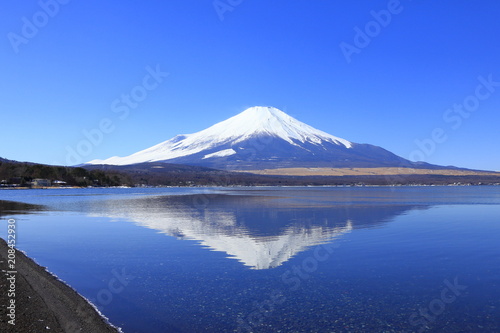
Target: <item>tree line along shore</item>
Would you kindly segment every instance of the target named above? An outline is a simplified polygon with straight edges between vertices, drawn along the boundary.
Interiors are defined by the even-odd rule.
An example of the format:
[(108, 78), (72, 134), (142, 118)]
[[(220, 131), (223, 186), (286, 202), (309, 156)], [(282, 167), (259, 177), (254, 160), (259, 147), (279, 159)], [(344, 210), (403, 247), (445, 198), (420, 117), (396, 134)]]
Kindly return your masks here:
[(444, 174), (434, 173), (394, 174), (386, 173), (382, 174), (334, 175), (283, 175), (255, 173), (244, 171), (234, 172), (195, 166), (161, 163), (147, 163), (125, 166), (93, 165), (78, 167), (55, 166), (23, 162), (0, 160), (0, 188), (49, 188), (72, 187), (108, 187), (125, 186), (129, 187), (146, 186), (324, 186), (427, 185), (500, 185), (500, 173), (482, 174)]

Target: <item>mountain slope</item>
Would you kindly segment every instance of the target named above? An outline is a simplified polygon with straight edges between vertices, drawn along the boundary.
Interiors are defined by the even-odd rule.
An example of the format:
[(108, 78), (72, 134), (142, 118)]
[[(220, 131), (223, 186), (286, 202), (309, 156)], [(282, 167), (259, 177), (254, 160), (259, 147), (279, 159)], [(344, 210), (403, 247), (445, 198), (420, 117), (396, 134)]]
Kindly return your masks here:
[(367, 144), (357, 144), (321, 131), (301, 122), (274, 107), (252, 107), (235, 116), (194, 134), (180, 135), (149, 148), (125, 157), (114, 157), (104, 160), (94, 160), (87, 163), (92, 164), (128, 165), (138, 163), (163, 161), (173, 163), (195, 165), (223, 169), (236, 169), (240, 170), (293, 167), (386, 167), (390, 166), (423, 167), (433, 167), (425, 163), (412, 163), (380, 147)]

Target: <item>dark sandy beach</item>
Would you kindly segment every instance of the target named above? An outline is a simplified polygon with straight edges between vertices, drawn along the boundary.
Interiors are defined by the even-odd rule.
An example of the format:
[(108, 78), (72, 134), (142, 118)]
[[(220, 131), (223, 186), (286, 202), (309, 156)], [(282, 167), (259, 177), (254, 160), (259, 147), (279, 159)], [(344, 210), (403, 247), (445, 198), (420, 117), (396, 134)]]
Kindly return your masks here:
[[(107, 323), (91, 305), (75, 291), (52, 275), (21, 252), (16, 250), (15, 256), (16, 282), (15, 297), (9, 297), (10, 282), (8, 278), (12, 275), (7, 273), (9, 271), (7, 259), (9, 249), (5, 240), (0, 239), (0, 268), (2, 272), (2, 278), (0, 282), (0, 332), (67, 332), (71, 333), (82, 332), (96, 333), (101, 332), (118, 332), (118, 330)], [(12, 318), (7, 315), (12, 311), (8, 308), (11, 299), (15, 299), (15, 325), (9, 324)]]

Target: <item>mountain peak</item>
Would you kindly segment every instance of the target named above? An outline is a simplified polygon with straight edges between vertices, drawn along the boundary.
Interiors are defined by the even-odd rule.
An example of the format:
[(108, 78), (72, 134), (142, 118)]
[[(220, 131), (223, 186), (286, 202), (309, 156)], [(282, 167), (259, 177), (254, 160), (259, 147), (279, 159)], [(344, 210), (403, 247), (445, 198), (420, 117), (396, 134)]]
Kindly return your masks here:
[(238, 142), (253, 136), (264, 135), (269, 135), (280, 138), (294, 145), (294, 141), (319, 143), (325, 140), (350, 148), (352, 145), (349, 141), (336, 137), (312, 127), (295, 119), (284, 112), (276, 108), (267, 106), (256, 106), (247, 109), (237, 115), (215, 125), (199, 133), (206, 132), (217, 132), (219, 137), (229, 137), (234, 138)]
[[(292, 135), (298, 133), (291, 133), (293, 132), (297, 132), (297, 128), (305, 129), (307, 125), (298, 121), (284, 112), (276, 108), (267, 106), (255, 106), (247, 109), (228, 120), (234, 120), (229, 124), (234, 125), (238, 124), (240, 129), (242, 129), (241, 133), (245, 132), (247, 133), (251, 132), (258, 133), (263, 132), (269, 134), (280, 136), (288, 141), (289, 138), (299, 139), (303, 139), (301, 135)], [(281, 132), (286, 131), (286, 136), (285, 134)], [(299, 130), (299, 132), (304, 132), (303, 130)]]
[(356, 144), (324, 132), (306, 124), (271, 106), (253, 106), (234, 116), (196, 133), (177, 136), (154, 146), (125, 157), (112, 157), (105, 160), (93, 160), (87, 164), (100, 164), (125, 165), (148, 162), (164, 162), (205, 166), (232, 170), (292, 167), (363, 167), (396, 166), (410, 162), (380, 147), (364, 144)]
[(244, 114), (249, 116), (262, 118), (269, 117), (275, 117), (279, 118), (287, 115), (286, 113), (274, 107), (268, 106), (255, 106), (247, 109), (240, 113), (240, 115)]

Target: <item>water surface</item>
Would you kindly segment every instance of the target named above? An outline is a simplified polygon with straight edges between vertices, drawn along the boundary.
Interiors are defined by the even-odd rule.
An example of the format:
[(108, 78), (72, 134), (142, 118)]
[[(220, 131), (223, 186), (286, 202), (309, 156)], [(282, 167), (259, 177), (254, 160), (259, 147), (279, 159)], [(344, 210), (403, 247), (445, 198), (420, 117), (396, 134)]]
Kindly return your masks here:
[(18, 246), (98, 306), (100, 310), (125, 332), (477, 332), (500, 331), (500, 187), (424, 187), (226, 188), (9, 190), (0, 190), (0, 236), (6, 236), (6, 218), (15, 217), (18, 227)]

